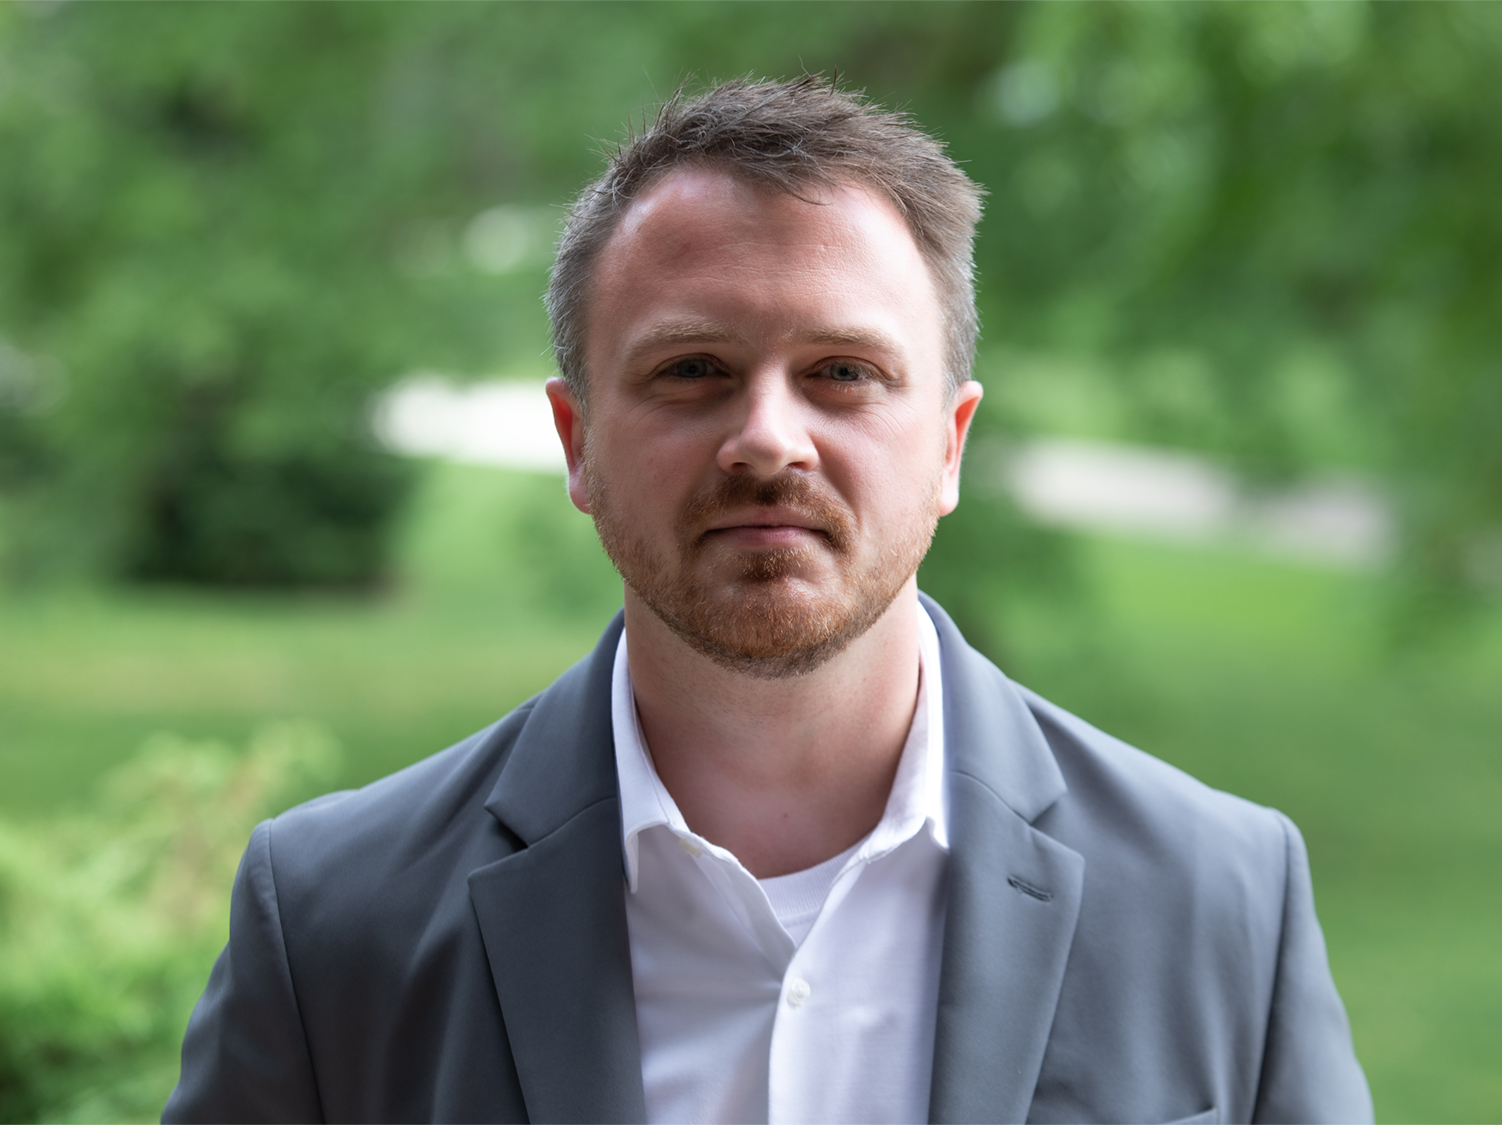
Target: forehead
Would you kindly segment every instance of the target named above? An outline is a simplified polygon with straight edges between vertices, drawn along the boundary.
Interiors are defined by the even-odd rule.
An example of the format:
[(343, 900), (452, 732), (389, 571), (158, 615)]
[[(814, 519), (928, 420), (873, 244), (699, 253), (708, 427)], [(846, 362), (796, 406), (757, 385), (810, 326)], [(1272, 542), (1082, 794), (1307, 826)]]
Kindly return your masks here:
[[(805, 199), (755, 185), (716, 168), (688, 168), (671, 172), (629, 206), (596, 263), (591, 293), (588, 338), (603, 345), (632, 327), (664, 318), (732, 320), (750, 335), (773, 330), (781, 333), (826, 332), (835, 321), (885, 321), (884, 329), (900, 327), (906, 336), (938, 331), (938, 305), (929, 271), (904, 220), (885, 197), (856, 184), (809, 188)], [(873, 326), (841, 323), (840, 328)]]

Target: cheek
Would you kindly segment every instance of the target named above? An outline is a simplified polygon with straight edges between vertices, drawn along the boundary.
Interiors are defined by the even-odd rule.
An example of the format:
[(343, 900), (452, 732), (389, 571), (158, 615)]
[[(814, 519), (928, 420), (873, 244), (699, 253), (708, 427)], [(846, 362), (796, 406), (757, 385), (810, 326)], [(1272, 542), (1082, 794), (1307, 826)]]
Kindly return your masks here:
[(889, 540), (896, 542), (916, 525), (938, 518), (942, 487), (942, 464), (938, 457), (899, 455), (888, 449), (878, 453), (862, 470), (851, 475), (839, 490), (850, 500), (859, 520), (878, 547)]
[(617, 508), (633, 511), (644, 517), (659, 511), (675, 513), (698, 478), (698, 468), (704, 459), (682, 435), (668, 435), (654, 432), (651, 426), (615, 426), (608, 433), (596, 435), (590, 447), (590, 471), (604, 481)]
[(916, 420), (886, 417), (878, 420), (862, 432), (859, 441), (849, 442), (843, 458), (851, 485), (876, 505), (898, 509), (926, 505), (944, 472), (945, 435), (939, 425), (918, 425)]

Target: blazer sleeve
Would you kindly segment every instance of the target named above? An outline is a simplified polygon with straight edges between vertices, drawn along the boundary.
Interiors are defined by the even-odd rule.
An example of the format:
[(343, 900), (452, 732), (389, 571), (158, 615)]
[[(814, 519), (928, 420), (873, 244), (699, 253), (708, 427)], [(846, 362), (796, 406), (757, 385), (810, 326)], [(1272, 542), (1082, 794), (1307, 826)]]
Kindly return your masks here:
[(235, 878), (231, 900), (229, 941), (216, 962), (207, 985), (190, 1018), (183, 1045), (180, 1079), (164, 1110), (163, 1122), (322, 1122), (323, 1115), (285, 949), (271, 856), (271, 821), (262, 822), (254, 831)]
[(1287, 867), (1282, 932), (1260, 1084), (1253, 1120), (1257, 1122), (1372, 1122), (1374, 1110), (1365, 1076), (1355, 1054), (1348, 1019), (1331, 975), (1323, 935), (1316, 916), (1307, 853), (1303, 839), (1291, 820), (1277, 813), (1285, 834)]

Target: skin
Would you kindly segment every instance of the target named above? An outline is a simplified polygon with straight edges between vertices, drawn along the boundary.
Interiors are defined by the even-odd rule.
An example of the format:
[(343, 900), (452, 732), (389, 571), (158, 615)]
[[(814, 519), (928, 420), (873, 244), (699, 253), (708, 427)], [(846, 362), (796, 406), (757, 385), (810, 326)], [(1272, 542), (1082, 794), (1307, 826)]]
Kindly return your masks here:
[[(836, 597), (853, 565), (879, 565), (889, 544), (920, 535), (956, 506), (963, 441), (983, 391), (973, 380), (945, 394), (941, 309), (927, 268), (901, 217), (887, 201), (855, 185), (817, 192), (809, 201), (759, 190), (716, 170), (696, 168), (672, 172), (630, 206), (596, 265), (586, 328), (587, 405), (558, 378), (546, 388), (568, 462), (570, 498), (582, 512), (593, 512), (591, 481), (608, 481), (610, 511), (674, 565), (688, 566), (718, 594), (733, 600), (749, 553), (797, 547), (797, 562), (782, 581), (789, 597)], [(768, 678), (729, 668), (686, 643), (626, 584), (625, 611), (630, 667), (639, 715), (657, 772), (695, 832), (732, 852), (759, 879), (806, 869), (852, 847), (880, 821), (916, 705), (919, 682), (916, 580), (907, 576), (887, 610), (845, 649), (804, 674)], [(690, 500), (731, 474), (763, 479), (802, 473), (845, 508), (854, 527), (848, 558), (838, 558), (819, 522), (795, 507), (747, 507), (716, 515), (703, 533), (703, 549), (685, 562), (675, 527)]]

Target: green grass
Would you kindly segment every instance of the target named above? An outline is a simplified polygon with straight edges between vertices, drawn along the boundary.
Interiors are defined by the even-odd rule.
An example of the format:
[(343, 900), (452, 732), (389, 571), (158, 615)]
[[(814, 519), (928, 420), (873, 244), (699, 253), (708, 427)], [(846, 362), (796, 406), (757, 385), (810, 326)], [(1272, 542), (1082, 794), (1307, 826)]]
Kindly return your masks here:
[[(91, 781), (130, 757), (150, 733), (161, 730), (243, 744), (251, 731), (269, 719), (291, 716), (318, 720), (337, 733), (345, 748), (343, 785), (361, 785), (451, 744), (494, 720), (545, 686), (590, 648), (619, 601), (619, 584), (595, 543), (589, 521), (567, 507), (561, 486), (552, 478), (476, 470), (436, 468), (405, 534), (402, 583), (384, 597), (320, 599), (175, 590), (12, 592), (0, 600), (0, 816), (38, 817), (87, 794)], [(550, 543), (557, 558), (537, 557), (540, 542)]]
[[(1093, 722), (1218, 786), (1288, 811), (1307, 835), (1331, 957), (1383, 1121), (1487, 1121), (1502, 1111), (1502, 649), (1502, 621), (1482, 622), (1466, 641), (1400, 654), (1384, 639), (1376, 581), (1217, 552), (1087, 538), (1075, 543), (1085, 580), (1073, 607), (1027, 601), (996, 617), (1009, 673)], [(490, 471), (435, 468), (403, 541), (403, 579), (386, 597), (363, 600), (228, 596), (172, 591), (7, 595), (0, 604), (0, 815), (42, 819), (79, 800), (105, 770), (129, 757), (148, 733), (161, 729), (243, 742), (266, 719), (307, 716), (327, 724), (345, 745), (344, 784), (361, 784), (457, 740), (543, 687), (591, 646), (619, 593), (583, 519), (568, 509), (557, 480)]]
[(162, 593), (0, 605), (0, 629), (8, 639), (0, 660), (0, 808), (10, 817), (40, 815), (86, 793), (91, 780), (131, 756), (148, 734), (161, 729), (240, 744), (269, 716), (316, 718), (337, 733), (346, 749), (344, 785), (361, 785), (452, 743), (495, 719), (546, 685), (592, 644), (598, 630), (592, 625), (519, 625), (500, 615), (424, 611), (423, 606), (262, 602)]

